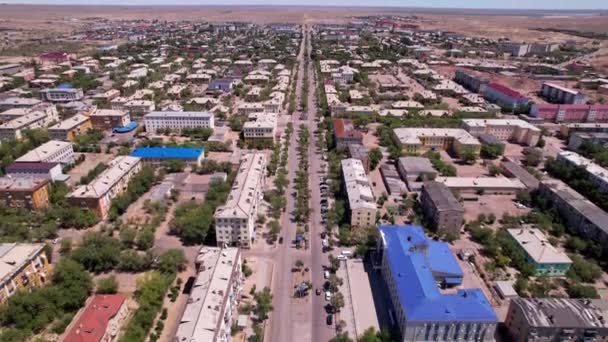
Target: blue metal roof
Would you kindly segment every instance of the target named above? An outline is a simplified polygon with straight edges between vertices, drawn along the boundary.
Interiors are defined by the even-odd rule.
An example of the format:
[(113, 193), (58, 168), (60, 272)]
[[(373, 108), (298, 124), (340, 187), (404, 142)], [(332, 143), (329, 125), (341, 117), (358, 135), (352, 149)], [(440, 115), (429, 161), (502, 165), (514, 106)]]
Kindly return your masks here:
[(170, 147), (139, 147), (134, 150), (131, 154), (131, 156), (136, 157), (147, 159), (196, 159), (204, 152), (203, 148)]
[(131, 131), (139, 126), (139, 123), (136, 121), (131, 121), (130, 123), (123, 127), (114, 127), (112, 130), (113, 133), (126, 133)]
[(409, 321), (462, 321), (497, 322), (497, 317), (486, 297), (480, 289), (470, 289), (458, 290), (456, 294), (442, 294), (438, 288), (433, 273), (447, 273), (449, 277), (462, 277), (462, 273), (453, 254), (445, 243), (428, 239), (421, 227), (405, 225), (381, 225), (379, 229), (384, 243), (385, 253), (397, 290), (398, 298)]
[(57, 86), (57, 89), (71, 89), (74, 87), (69, 83), (64, 83)]

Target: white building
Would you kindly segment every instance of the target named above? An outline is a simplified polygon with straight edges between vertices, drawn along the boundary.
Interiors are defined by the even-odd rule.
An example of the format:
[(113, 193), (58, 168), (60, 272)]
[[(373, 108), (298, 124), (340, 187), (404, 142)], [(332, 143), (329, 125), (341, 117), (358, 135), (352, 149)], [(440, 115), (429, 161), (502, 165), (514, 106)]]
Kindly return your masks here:
[(376, 215), (377, 209), (375, 200), (370, 181), (367, 176), (361, 160), (351, 158), (342, 160), (341, 163), (343, 176), (349, 204), (351, 226), (365, 227), (374, 225), (376, 221)]
[(209, 112), (152, 112), (144, 115), (144, 123), (147, 131), (150, 132), (155, 133), (159, 130), (164, 130), (169, 129), (172, 131), (182, 131), (183, 129), (198, 128), (214, 128), (214, 115)]
[(259, 112), (261, 113), (253, 113), (249, 115), (249, 121), (245, 122), (243, 126), (243, 133), (245, 140), (262, 139), (271, 139), (274, 141), (277, 125), (277, 114), (273, 113)]
[(196, 259), (198, 274), (193, 284), (189, 299), (177, 329), (174, 340), (180, 341), (226, 342), (231, 340), (231, 329), (234, 317), (237, 311), (238, 299), (241, 289), (241, 274), (242, 260), (239, 248), (223, 248), (203, 247)]
[(55, 88), (53, 89), (45, 89), (40, 91), (40, 95), (41, 99), (46, 101), (53, 102), (66, 102), (79, 101), (84, 98), (84, 94), (82, 89), (72, 88)]
[[(146, 100), (132, 100), (124, 104), (124, 110), (128, 111), (131, 114), (143, 114), (151, 112), (155, 110), (155, 105), (154, 101)], [(115, 109), (113, 105), (113, 109)]]
[(477, 137), (481, 134), (488, 134), (494, 136), (499, 140), (510, 141), (523, 144), (530, 146), (536, 146), (540, 138), (541, 133), (540, 129), (525, 121), (517, 119), (513, 120), (507, 119), (463, 119), (462, 127), (468, 131), (472, 135)]
[(74, 162), (74, 153), (72, 143), (63, 141), (51, 140), (34, 149), (17, 159), (16, 162), (54, 162), (64, 164), (70, 164)]
[(47, 127), (52, 122), (58, 121), (58, 113), (55, 111), (35, 111), (19, 117), (0, 125), (0, 140), (4, 141), (9, 140), (21, 140), (23, 131), (27, 130)]
[(574, 152), (567, 151), (563, 151), (558, 154), (556, 160), (572, 165), (577, 166), (583, 167), (586, 171), (588, 175), (590, 180), (598, 187), (600, 191), (604, 192), (608, 192), (608, 170), (607, 170), (594, 162)]
[(255, 222), (257, 218), (258, 206), (263, 197), (263, 188), (265, 180), (265, 176), (267, 160), (266, 155), (261, 153), (252, 153), (244, 156), (242, 160), (231, 190), (225, 205), (219, 207), (214, 214), (216, 234), (216, 239), (219, 245), (239, 245), (243, 247), (249, 247), (251, 243), (255, 238)]

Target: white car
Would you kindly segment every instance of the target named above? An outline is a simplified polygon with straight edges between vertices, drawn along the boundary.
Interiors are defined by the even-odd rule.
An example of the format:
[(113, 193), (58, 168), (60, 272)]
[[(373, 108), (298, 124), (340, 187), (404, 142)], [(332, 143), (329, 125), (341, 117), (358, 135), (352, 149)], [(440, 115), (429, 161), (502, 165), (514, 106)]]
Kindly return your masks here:
[(330, 275), (329, 271), (324, 271), (324, 277), (325, 279), (329, 279)]
[(331, 293), (330, 291), (326, 291), (325, 294), (325, 299), (326, 301), (330, 301), (331, 299)]

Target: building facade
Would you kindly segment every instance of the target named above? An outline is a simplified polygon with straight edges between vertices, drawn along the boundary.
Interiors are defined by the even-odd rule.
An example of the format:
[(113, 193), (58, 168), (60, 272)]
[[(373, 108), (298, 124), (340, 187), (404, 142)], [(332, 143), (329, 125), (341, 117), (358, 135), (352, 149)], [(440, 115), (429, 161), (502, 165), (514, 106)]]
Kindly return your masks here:
[(33, 287), (38, 287), (43, 286), (50, 281), (50, 274), (52, 267), (48, 260), (44, 251), (44, 244), (4, 243), (0, 245), (0, 260), (2, 267), (0, 267), (0, 303), (5, 303), (9, 297), (13, 295), (19, 290), (27, 290)]
[(514, 90), (503, 85), (496, 83), (490, 83), (484, 87), (483, 94), (486, 99), (497, 104), (502, 107), (511, 110), (515, 109), (515, 108), (528, 105), (529, 101), (529, 98)]
[(131, 121), (129, 113), (119, 110), (112, 110), (103, 109), (99, 110), (96, 110), (90, 114), (91, 123), (93, 128), (101, 130), (110, 130), (116, 127), (123, 127), (129, 124)]
[(586, 100), (586, 96), (579, 91), (573, 89), (567, 88), (557, 84), (546, 82), (541, 85), (540, 95), (544, 98), (553, 103), (566, 104), (585, 104)]
[(42, 100), (50, 102), (60, 102), (65, 103), (75, 101), (80, 101), (84, 99), (84, 94), (82, 89), (67, 88), (56, 88), (54, 89), (44, 89), (39, 93)]
[(9, 140), (21, 140), (23, 137), (23, 132), (28, 130), (47, 127), (52, 122), (58, 121), (58, 114), (56, 110), (54, 111), (34, 111), (4, 123), (0, 127), (0, 140), (6, 141)]
[(423, 128), (395, 128), (394, 133), (395, 137), (403, 149), (408, 153), (421, 153), (430, 150), (442, 150), (453, 151), (457, 154), (461, 154), (466, 149), (470, 149), (478, 156), (482, 145), (478, 140), (464, 129)]
[(572, 263), (571, 259), (563, 252), (558, 251), (554, 246), (550, 244), (542, 231), (538, 229), (525, 229), (508, 229), (507, 231), (510, 237), (515, 241), (526, 257), (527, 262), (534, 267), (536, 276), (564, 276), (569, 269)]
[(263, 187), (265, 182), (265, 178), (267, 159), (265, 154), (259, 153), (252, 153), (244, 156), (241, 162), (230, 193), (226, 202), (223, 206), (218, 207), (214, 215), (217, 242), (219, 246), (228, 245), (236, 245), (244, 247), (249, 247), (255, 238), (255, 222), (257, 218), (258, 207), (263, 197)]
[(604, 122), (608, 121), (608, 105), (604, 104), (595, 104), (591, 105), (583, 104), (535, 104), (531, 106), (530, 114), (532, 117), (548, 121), (560, 123), (574, 123), (578, 122), (582, 123), (589, 122)]
[(67, 342), (111, 342), (117, 340), (121, 328), (127, 319), (129, 311), (127, 303), (127, 298), (122, 294), (96, 294), (87, 301), (85, 308), (78, 313), (75, 319), (71, 324), (71, 328), (65, 335), (63, 340)]
[(106, 219), (108, 215), (112, 200), (119, 195), (126, 191), (130, 180), (141, 170), (142, 164), (140, 158), (128, 156), (121, 156), (114, 159), (106, 169), (87, 185), (81, 185), (68, 195), (68, 203), (79, 208), (92, 211), (102, 219)]
[(541, 136), (541, 130), (528, 122), (521, 120), (489, 119), (463, 119), (462, 127), (474, 136), (477, 137), (483, 134), (488, 134), (493, 136), (500, 140), (513, 142), (530, 146), (536, 146)]
[(263, 140), (274, 142), (276, 137), (277, 119), (278, 121), (277, 114), (273, 113), (259, 112), (261, 113), (253, 113), (249, 115), (249, 120), (243, 124), (242, 130), (245, 141), (252, 142), (252, 141)]
[(179, 132), (185, 129), (200, 128), (214, 128), (214, 115), (209, 112), (152, 112), (144, 115), (144, 123), (147, 131), (155, 134), (160, 130), (169, 130)]
[(457, 236), (463, 223), (464, 209), (450, 190), (443, 184), (436, 182), (425, 182), (422, 188), (420, 202), (426, 218), (430, 221), (439, 233), (449, 233)]
[(345, 148), (351, 144), (357, 144), (361, 145), (363, 141), (363, 134), (355, 128), (352, 120), (348, 119), (334, 118), (332, 122), (334, 133), (335, 143), (338, 148)]
[(558, 154), (556, 160), (563, 163), (567, 165), (579, 167), (584, 168), (588, 176), (590, 181), (602, 192), (608, 192), (608, 170), (607, 170), (591, 160), (584, 157), (574, 152), (568, 151), (563, 151)]
[(178, 326), (174, 341), (191, 341), (224, 342), (231, 341), (231, 330), (237, 310), (239, 298), (242, 286), (242, 277), (241, 273), (242, 261), (240, 250), (236, 248), (223, 248), (203, 247), (197, 256), (196, 263), (198, 273), (192, 287), (188, 302)]
[(51, 139), (58, 140), (74, 142), (75, 137), (81, 134), (85, 134), (88, 130), (92, 128), (91, 121), (89, 117), (81, 114), (77, 114), (53, 126), (49, 127), (49, 132)]
[(49, 179), (42, 177), (36, 177), (32, 176), (26, 177), (15, 177), (8, 176), (4, 177), (0, 177), (0, 198), (4, 206), (10, 208), (23, 208), (31, 210), (36, 210), (48, 206), (50, 183)]

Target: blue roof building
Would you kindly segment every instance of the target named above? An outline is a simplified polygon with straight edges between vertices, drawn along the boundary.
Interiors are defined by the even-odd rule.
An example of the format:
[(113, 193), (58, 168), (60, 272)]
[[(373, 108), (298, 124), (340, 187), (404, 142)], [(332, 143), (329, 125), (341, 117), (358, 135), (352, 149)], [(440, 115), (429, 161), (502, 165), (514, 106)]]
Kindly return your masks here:
[(379, 246), (382, 250), (382, 274), (388, 288), (399, 327), (404, 341), (494, 341), (497, 317), (484, 293), (479, 289), (461, 289), (450, 291), (442, 291), (438, 285), (456, 285), (462, 282), (463, 273), (456, 259), (446, 243), (429, 239), (420, 226), (409, 226), (383, 225), (379, 227)]
[(172, 147), (137, 147), (131, 154), (130, 156), (142, 158), (143, 162), (154, 163), (160, 163), (164, 161), (173, 159), (182, 160), (188, 164), (199, 166), (204, 157), (204, 148)]

